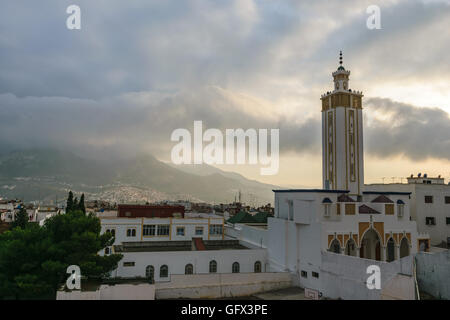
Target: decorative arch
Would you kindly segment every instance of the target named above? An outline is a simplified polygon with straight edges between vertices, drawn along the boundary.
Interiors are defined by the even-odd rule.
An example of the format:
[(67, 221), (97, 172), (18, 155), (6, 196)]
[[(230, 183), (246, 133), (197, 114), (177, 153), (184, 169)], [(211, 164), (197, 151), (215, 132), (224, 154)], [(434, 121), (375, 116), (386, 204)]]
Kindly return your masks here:
[(341, 244), (339, 240), (340, 239), (335, 238), (334, 239), (331, 243), (328, 249), (328, 251), (333, 252), (339, 254), (341, 253)]
[(345, 254), (351, 256), (357, 256), (357, 244), (354, 239), (351, 239), (350, 237), (346, 243), (345, 250)]
[(410, 255), (410, 245), (409, 241), (407, 237), (403, 236), (400, 242), (400, 258), (402, 258)]
[(383, 238), (376, 229), (372, 228), (367, 229), (369, 230), (364, 231), (363, 235), (360, 241), (360, 257), (363, 258), (381, 261), (381, 247)]
[(395, 241), (393, 237), (389, 237), (386, 242), (386, 261), (389, 262), (396, 260), (396, 245)]

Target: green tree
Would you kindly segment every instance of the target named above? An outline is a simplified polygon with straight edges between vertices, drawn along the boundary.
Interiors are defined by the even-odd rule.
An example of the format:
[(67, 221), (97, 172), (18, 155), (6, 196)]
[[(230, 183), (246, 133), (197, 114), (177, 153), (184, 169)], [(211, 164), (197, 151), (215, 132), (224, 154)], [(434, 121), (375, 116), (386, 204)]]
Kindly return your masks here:
[(31, 223), (25, 229), (17, 228), (0, 235), (0, 298), (25, 299), (41, 298), (39, 299), (55, 298), (56, 292), (65, 282), (68, 276), (65, 271), (69, 265), (76, 265), (80, 267), (82, 276), (92, 279), (98, 279), (108, 277), (110, 272), (115, 269), (123, 255), (113, 254), (101, 257), (98, 253), (114, 243), (114, 239), (110, 233), (100, 234), (101, 227), (99, 219), (92, 214), (87, 215), (80, 211), (71, 211), (63, 215), (56, 215), (47, 220), (43, 227)]
[(29, 221), (28, 213), (27, 212), (25, 208), (24, 208), (22, 204), (21, 206), (18, 213), (15, 216), (15, 218), (11, 226), (13, 228), (18, 227), (22, 229), (24, 229), (27, 225)]
[(78, 210), (83, 211), (81, 212), (86, 213), (85, 203), (84, 202), (85, 198), (84, 193), (83, 193), (80, 198), (80, 200), (78, 206)]
[(69, 212), (73, 210), (73, 195), (72, 191), (69, 191), (68, 200), (67, 198), (66, 212)]
[(73, 206), (71, 211), (75, 211), (79, 209), (78, 199), (76, 196), (75, 199), (73, 201)]

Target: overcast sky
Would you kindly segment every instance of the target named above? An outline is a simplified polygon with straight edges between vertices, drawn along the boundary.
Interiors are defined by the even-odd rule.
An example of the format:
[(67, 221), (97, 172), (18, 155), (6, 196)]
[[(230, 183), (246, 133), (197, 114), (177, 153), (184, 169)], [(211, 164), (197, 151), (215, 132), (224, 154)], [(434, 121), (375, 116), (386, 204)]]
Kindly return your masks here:
[[(2, 0), (0, 19), (0, 147), (3, 152), (14, 149), (42, 147), (69, 148), (91, 158), (103, 153), (114, 156), (130, 156), (141, 153), (151, 153), (161, 160), (170, 161), (170, 133), (177, 128), (192, 129), (194, 120), (202, 120), (205, 128), (280, 128), (281, 159), (279, 175), (259, 176), (259, 166), (222, 166), (221, 169), (237, 171), (250, 178), (281, 185), (298, 186), (321, 186), (320, 94), (332, 90), (332, 73), (338, 66), (339, 49), (344, 51), (344, 67), (351, 70), (350, 87), (364, 92), (364, 138), (366, 182), (381, 182), (382, 178), (403, 177), (419, 172), (450, 177), (450, 0), (337, 0), (333, 1), (241, 0), (152, 1), (148, 0), (46, 0), (32, 1)], [(81, 30), (68, 30), (66, 9), (71, 3), (81, 6)], [(368, 30), (366, 7), (374, 4), (381, 7), (381, 30)]]

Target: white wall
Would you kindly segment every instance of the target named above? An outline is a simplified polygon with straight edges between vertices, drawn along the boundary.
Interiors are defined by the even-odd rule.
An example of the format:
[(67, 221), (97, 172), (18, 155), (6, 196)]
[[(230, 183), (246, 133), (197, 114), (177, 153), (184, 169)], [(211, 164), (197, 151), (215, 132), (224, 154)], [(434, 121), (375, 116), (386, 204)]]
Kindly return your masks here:
[(145, 284), (117, 284), (115, 285), (101, 285), (97, 291), (82, 291), (76, 290), (68, 292), (64, 291), (58, 291), (57, 294), (56, 300), (155, 300), (155, 285)]
[[(208, 226), (214, 224), (223, 225), (223, 218), (141, 218), (105, 218), (107, 217), (101, 219), (101, 233), (105, 233), (107, 229), (115, 229), (115, 240), (114, 244), (120, 244), (123, 242), (148, 241), (189, 241), (194, 237), (200, 237), (204, 240), (220, 240), (224, 237), (221, 235), (210, 235)], [(142, 225), (170, 225), (170, 234), (167, 236), (144, 236), (142, 232)], [(127, 229), (131, 228), (136, 229), (136, 236), (132, 237), (127, 237)], [(177, 236), (177, 227), (185, 227), (184, 236)], [(195, 227), (203, 227), (203, 235), (195, 235)]]
[(438, 253), (430, 253), (422, 252), (416, 255), (417, 273), (417, 278), (420, 289), (432, 295), (437, 298), (446, 299), (450, 299), (450, 250)]
[(288, 273), (241, 273), (239, 274), (212, 274), (190, 275), (174, 275), (170, 282), (160, 283), (156, 283), (156, 299), (172, 299), (187, 298), (196, 299), (227, 298), (251, 295), (257, 293), (285, 288), (292, 286), (292, 276)]
[[(369, 300), (376, 300), (381, 299), (382, 289), (388, 286), (393, 287), (390, 283), (400, 272), (402, 275), (413, 276), (412, 255), (389, 263), (365, 259), (327, 252), (322, 252), (322, 265), (320, 274), (321, 284), (320, 290), (325, 297), (346, 299)], [(380, 267), (381, 275), (381, 290), (375, 289), (371, 290), (367, 288), (366, 283), (369, 276), (366, 272), (369, 265), (376, 265)], [(406, 293), (402, 298), (409, 298), (414, 297), (414, 287), (409, 287), (410, 291)], [(402, 293), (405, 294), (403, 286), (397, 293), (399, 298)]]
[(225, 236), (234, 239), (239, 240), (248, 244), (255, 248), (266, 248), (268, 244), (268, 235), (269, 233), (267, 229), (262, 228), (254, 226), (243, 224), (236, 224), (234, 225), (225, 225)]
[[(185, 265), (192, 264), (194, 268), (194, 274), (202, 274), (209, 273), (209, 262), (214, 259), (217, 263), (217, 273), (232, 273), (232, 264), (237, 261), (240, 265), (240, 273), (254, 273), (254, 265), (256, 261), (260, 261), (262, 266), (262, 272), (264, 272), (267, 254), (265, 249), (226, 249), (222, 250), (187, 251), (159, 252), (123, 252), (124, 257), (119, 263), (117, 270), (113, 271), (112, 277), (144, 277), (147, 265), (153, 265), (155, 270), (155, 282), (164, 281), (170, 281), (173, 275), (185, 275)], [(160, 266), (167, 265), (169, 269), (169, 278), (160, 278)], [(135, 266), (131, 267), (124, 267), (123, 262), (135, 262)]]

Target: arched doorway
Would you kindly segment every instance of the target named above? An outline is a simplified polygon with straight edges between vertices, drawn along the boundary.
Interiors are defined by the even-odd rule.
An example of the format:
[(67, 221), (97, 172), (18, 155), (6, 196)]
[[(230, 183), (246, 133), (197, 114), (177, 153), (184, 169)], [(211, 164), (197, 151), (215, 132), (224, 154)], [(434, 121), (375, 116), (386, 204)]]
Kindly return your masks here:
[(331, 252), (339, 254), (341, 253), (341, 248), (339, 240), (335, 239), (334, 239), (331, 244), (329, 250)]
[(380, 238), (377, 233), (374, 229), (369, 229), (364, 235), (361, 241), (361, 250), (360, 257), (363, 258), (375, 260), (381, 261), (381, 247), (380, 242), (381, 244)]
[(356, 244), (354, 240), (353, 239), (349, 239), (347, 242), (345, 249), (345, 254), (351, 256), (355, 256), (357, 255)]
[(388, 243), (387, 241), (386, 252), (386, 260), (387, 262), (391, 262), (395, 260), (395, 242), (393, 238), (389, 238)]
[(403, 237), (400, 243), (400, 258), (402, 258), (408, 256), (409, 256), (409, 245), (408, 241), (406, 237)]

